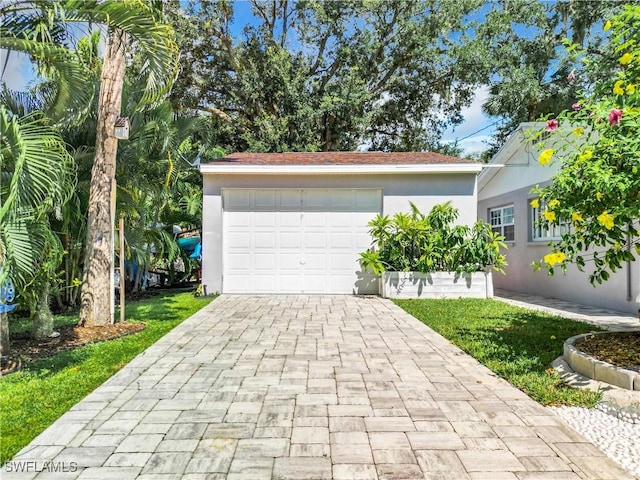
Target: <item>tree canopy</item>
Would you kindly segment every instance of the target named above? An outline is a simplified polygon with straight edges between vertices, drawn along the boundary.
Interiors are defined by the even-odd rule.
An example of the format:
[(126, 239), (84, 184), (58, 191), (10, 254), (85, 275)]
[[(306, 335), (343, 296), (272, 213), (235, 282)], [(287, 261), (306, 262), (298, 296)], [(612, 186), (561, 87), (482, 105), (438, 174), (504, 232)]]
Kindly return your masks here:
[[(561, 162), (561, 170), (553, 177), (551, 186), (535, 189), (540, 198), (534, 202), (546, 204), (541, 222), (552, 225), (569, 224), (572, 230), (562, 235), (561, 242), (551, 244), (552, 250), (538, 266), (545, 266), (551, 274), (558, 265), (564, 271), (569, 263), (574, 263), (581, 269), (588, 269), (591, 283), (605, 281), (627, 261), (633, 261), (640, 252), (640, 78), (640, 6), (627, 5), (623, 12), (608, 19), (604, 25), (604, 31), (610, 31), (611, 40), (605, 50), (595, 53), (574, 44), (568, 47), (591, 75), (602, 80), (589, 90), (583, 91), (578, 101), (569, 109), (548, 120), (546, 130), (556, 137), (564, 137), (564, 148), (544, 148), (538, 160), (543, 164)], [(539, 140), (542, 131), (532, 137)]]
[(236, 3), (228, 1), (190, 1), (186, 13), (192, 23), (184, 21), (174, 3), (175, 23), (183, 54), (182, 67), (172, 93), (172, 101), (181, 108), (192, 108), (211, 112), (213, 125), (219, 135), (219, 142), (229, 150), (279, 151), (292, 150), (352, 150), (362, 144), (376, 150), (418, 150), (437, 149), (444, 128), (461, 122), (460, 109), (472, 100), (474, 88), (485, 80), (489, 67), (481, 39), (473, 30), (482, 23), (476, 19), (485, 2), (481, 0), (408, 1), (364, 0), (346, 2), (304, 1), (249, 1), (255, 21), (239, 29)]
[(516, 0), (505, 2), (493, 2), (493, 6), (481, 28), (480, 33), (490, 50), (496, 50), (499, 54), (492, 57), (494, 64), (489, 83), (489, 97), (483, 107), (485, 112), (496, 119), (498, 126), (484, 158), (488, 160), (520, 123), (534, 121), (545, 115), (556, 115), (568, 108), (577, 100), (580, 91), (592, 87), (598, 79), (562, 47), (567, 41), (594, 55), (599, 55), (606, 47), (609, 37), (601, 29), (603, 19), (621, 10), (622, 2), (605, 0), (591, 1), (559, 0), (555, 2)]

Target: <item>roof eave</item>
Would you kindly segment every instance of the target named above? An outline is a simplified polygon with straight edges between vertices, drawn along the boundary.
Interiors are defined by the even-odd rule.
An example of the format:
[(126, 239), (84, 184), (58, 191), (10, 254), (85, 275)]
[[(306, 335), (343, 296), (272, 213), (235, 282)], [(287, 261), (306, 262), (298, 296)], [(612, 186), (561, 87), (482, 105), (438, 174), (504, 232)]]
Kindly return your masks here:
[(389, 165), (370, 164), (346, 165), (232, 165), (216, 163), (201, 164), (200, 169), (203, 174), (301, 174), (305, 175), (312, 174), (389, 174), (444, 173), (479, 173), (482, 169), (482, 163), (437, 164), (403, 165), (399, 164)]

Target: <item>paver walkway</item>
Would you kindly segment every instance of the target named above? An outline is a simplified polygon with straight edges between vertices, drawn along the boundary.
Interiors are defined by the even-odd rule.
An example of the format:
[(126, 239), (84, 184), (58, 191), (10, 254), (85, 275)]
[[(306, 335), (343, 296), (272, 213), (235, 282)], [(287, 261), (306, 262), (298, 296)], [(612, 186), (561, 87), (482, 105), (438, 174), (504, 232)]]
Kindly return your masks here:
[[(168, 334), (72, 409), (36, 439), (7, 466), (15, 470), (21, 461), (32, 460), (38, 469), (64, 469), (76, 471), (56, 474), (52, 478), (109, 479), (332, 479), (627, 479), (628, 475), (559, 418), (504, 381), (391, 302), (383, 299), (345, 296), (282, 296), (272, 297), (222, 296)], [(1, 478), (51, 478), (50, 472), (8, 474), (6, 464)]]
[(589, 323), (611, 331), (635, 331), (640, 330), (640, 321), (638, 316), (614, 310), (588, 306), (554, 298), (544, 297), (519, 292), (497, 289), (495, 291), (496, 299), (515, 305), (556, 315)]

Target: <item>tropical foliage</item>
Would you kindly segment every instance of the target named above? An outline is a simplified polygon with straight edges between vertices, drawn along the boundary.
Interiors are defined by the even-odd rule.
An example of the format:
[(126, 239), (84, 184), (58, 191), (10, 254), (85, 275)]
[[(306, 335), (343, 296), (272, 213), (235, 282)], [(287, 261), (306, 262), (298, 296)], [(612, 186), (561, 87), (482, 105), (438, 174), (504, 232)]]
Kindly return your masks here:
[[(18, 289), (18, 301), (30, 310), (35, 323), (34, 333), (40, 337), (52, 332), (49, 293), (55, 298), (60, 309), (77, 305), (87, 230), (88, 199), (98, 120), (96, 101), (100, 84), (101, 62), (98, 46), (104, 30), (115, 29), (134, 47), (127, 58), (130, 68), (128, 88), (132, 93), (126, 107), (128, 112), (140, 112), (165, 94), (175, 74), (177, 57), (170, 26), (160, 21), (160, 12), (139, 1), (70, 1), (60, 2), (3, 2), (1, 6), (0, 47), (27, 54), (34, 64), (41, 80), (30, 92), (12, 92), (3, 87), (1, 121), (3, 143), (0, 162), (2, 177), (0, 239), (0, 259), (4, 264), (3, 275), (12, 277)], [(180, 200), (177, 188), (170, 189), (164, 172), (157, 173), (168, 166), (160, 162), (155, 171), (122, 172), (129, 186), (144, 179), (145, 184), (171, 190), (167, 200), (177, 204)], [(172, 187), (181, 179), (198, 190), (199, 180), (184, 172), (186, 148), (182, 146), (183, 153), (176, 156)], [(136, 249), (139, 242), (150, 243), (149, 235), (130, 239), (129, 245)], [(153, 199), (147, 202), (147, 208), (157, 207), (158, 211), (168, 205)], [(191, 128), (182, 133), (183, 141), (193, 135), (196, 129)], [(165, 146), (172, 147), (172, 135), (164, 135)], [(131, 224), (129, 232), (141, 232), (140, 226)], [(145, 154), (166, 154), (150, 147)], [(147, 136), (167, 133), (147, 130)], [(128, 151), (125, 155), (129, 161), (136, 155)], [(156, 234), (155, 245), (160, 245), (161, 234)], [(180, 184), (182, 194), (191, 187)], [(88, 37), (76, 37), (91, 32)]]
[(585, 70), (583, 65), (559, 46), (567, 39), (584, 51), (597, 52), (607, 48), (608, 36), (596, 26), (602, 24), (602, 19), (620, 11), (623, 2), (604, 0), (595, 2), (587, 1), (561, 0), (552, 2), (544, 1), (518, 0), (506, 2), (492, 2), (492, 7), (479, 31), (490, 49), (492, 44), (500, 54), (491, 56), (493, 65), (491, 77), (488, 82), (488, 98), (483, 106), (484, 112), (496, 119), (496, 131), (483, 158), (488, 160), (520, 123), (534, 121), (544, 115), (556, 115), (568, 108), (577, 100), (580, 90), (592, 87), (601, 77)]
[[(588, 269), (591, 283), (606, 281), (611, 274), (640, 254), (640, 156), (640, 7), (628, 5), (622, 13), (605, 22), (604, 29), (612, 34), (608, 49), (597, 55), (574, 44), (568, 47), (593, 75), (603, 77), (606, 72), (606, 80), (598, 83), (594, 89), (583, 92), (582, 97), (569, 109), (547, 122), (546, 130), (551, 132), (552, 139), (562, 138), (566, 144), (563, 149), (545, 149), (539, 160), (543, 164), (558, 162), (562, 165), (549, 186), (534, 190), (547, 206), (540, 221), (548, 225), (569, 224), (572, 229), (557, 243), (551, 243), (552, 251), (537, 266), (545, 266), (551, 275), (558, 266), (564, 271), (569, 263), (575, 263), (580, 270)], [(532, 139), (538, 139), (542, 132), (537, 132)]]
[[(461, 122), (460, 109), (471, 101), (475, 87), (487, 78), (490, 66), (483, 40), (473, 32), (483, 22), (480, 13), (486, 2), (481, 0), (361, 1), (262, 1), (238, 2), (211, 0), (187, 2), (186, 14), (192, 23), (186, 22), (180, 4), (174, 1), (174, 20), (185, 61), (172, 92), (173, 102), (183, 108), (194, 108), (211, 112), (212, 128), (217, 132), (219, 144), (232, 151), (282, 151), (353, 150), (361, 143), (373, 150), (421, 151), (439, 149), (439, 139), (446, 126)], [(253, 20), (241, 30), (237, 25), (250, 11)]]
[(501, 272), (506, 264), (505, 256), (500, 253), (500, 248), (506, 248), (503, 237), (496, 234), (486, 222), (478, 221), (471, 227), (464, 225), (453, 225), (460, 212), (448, 202), (433, 207), (428, 215), (422, 214), (415, 205), (411, 203), (411, 213), (397, 213), (392, 217), (379, 215), (369, 223), (373, 244), (371, 248), (361, 254), (361, 263), (364, 269), (379, 275), (385, 271), (413, 271), (427, 273), (439, 271), (452, 272), (471, 272), (484, 270), (489, 267)]

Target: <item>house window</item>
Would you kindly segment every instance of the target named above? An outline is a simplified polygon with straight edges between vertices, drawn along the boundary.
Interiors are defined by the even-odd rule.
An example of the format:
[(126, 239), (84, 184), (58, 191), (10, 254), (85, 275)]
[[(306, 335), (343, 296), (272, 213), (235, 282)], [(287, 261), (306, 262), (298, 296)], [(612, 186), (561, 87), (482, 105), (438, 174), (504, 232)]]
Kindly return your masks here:
[(489, 222), (493, 231), (505, 237), (505, 241), (514, 241), (514, 209), (513, 205), (490, 209), (489, 214)]
[(542, 213), (546, 210), (547, 206), (545, 202), (540, 201), (540, 207), (531, 207), (530, 224), (531, 229), (530, 236), (532, 241), (544, 241), (561, 240), (562, 234), (569, 232), (570, 228), (569, 224), (565, 221), (562, 221), (558, 224), (550, 225), (541, 218)]

